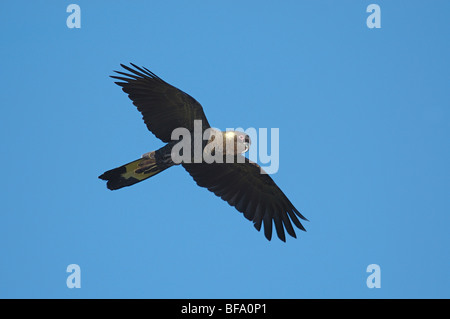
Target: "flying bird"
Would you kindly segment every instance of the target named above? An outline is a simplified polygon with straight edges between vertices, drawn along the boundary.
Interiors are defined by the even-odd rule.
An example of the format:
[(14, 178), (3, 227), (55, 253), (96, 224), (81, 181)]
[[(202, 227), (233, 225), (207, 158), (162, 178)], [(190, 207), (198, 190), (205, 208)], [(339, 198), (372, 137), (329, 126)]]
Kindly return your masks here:
[[(143, 154), (141, 158), (103, 173), (99, 178), (107, 181), (107, 189), (114, 190), (135, 184), (153, 176), (175, 165), (181, 164), (198, 185), (207, 189), (233, 206), (253, 223), (259, 232), (263, 223), (265, 237), (271, 241), (273, 224), (280, 240), (285, 241), (285, 229), (290, 236), (297, 238), (292, 223), (301, 230), (306, 231), (299, 219), (307, 220), (294, 206), (269, 175), (256, 163), (242, 155), (249, 150), (251, 142), (247, 134), (237, 131), (220, 132), (210, 127), (202, 106), (194, 98), (166, 82), (145, 67), (139, 67), (131, 63), (131, 67), (121, 64), (127, 72), (115, 71), (118, 75), (111, 76), (129, 97), (142, 115), (148, 130), (161, 140), (167, 144), (158, 150)], [(177, 141), (172, 140), (172, 133), (177, 127), (194, 134), (196, 122), (200, 124), (202, 133), (209, 129), (209, 135), (201, 143), (202, 152), (215, 143), (210, 155), (227, 158), (232, 157), (233, 161), (216, 161), (210, 162), (194, 160), (178, 163), (173, 160), (173, 151)], [(191, 156), (188, 148), (179, 153), (187, 156)], [(189, 143), (193, 149), (194, 140)]]

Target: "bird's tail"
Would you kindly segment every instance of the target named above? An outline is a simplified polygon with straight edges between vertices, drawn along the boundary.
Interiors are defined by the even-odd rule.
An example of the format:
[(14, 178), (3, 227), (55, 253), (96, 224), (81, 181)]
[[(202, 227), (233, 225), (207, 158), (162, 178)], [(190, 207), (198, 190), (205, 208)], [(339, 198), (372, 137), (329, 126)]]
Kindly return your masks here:
[(173, 165), (167, 162), (157, 163), (155, 156), (155, 151), (144, 154), (142, 158), (108, 171), (99, 176), (100, 179), (107, 181), (107, 188), (111, 190), (115, 190), (138, 183), (163, 171)]

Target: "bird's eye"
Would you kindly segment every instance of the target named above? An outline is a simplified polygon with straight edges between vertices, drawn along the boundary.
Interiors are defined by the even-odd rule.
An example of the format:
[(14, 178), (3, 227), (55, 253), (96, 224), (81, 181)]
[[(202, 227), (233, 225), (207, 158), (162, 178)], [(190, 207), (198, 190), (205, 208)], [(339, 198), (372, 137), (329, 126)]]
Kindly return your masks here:
[(243, 135), (239, 135), (239, 139), (244, 140), (244, 136)]

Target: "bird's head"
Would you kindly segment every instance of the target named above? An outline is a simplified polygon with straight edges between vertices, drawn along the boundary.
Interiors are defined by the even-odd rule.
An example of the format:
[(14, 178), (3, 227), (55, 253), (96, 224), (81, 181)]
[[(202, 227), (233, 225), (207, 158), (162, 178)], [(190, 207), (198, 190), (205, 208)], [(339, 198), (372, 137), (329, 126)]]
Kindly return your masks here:
[(251, 144), (251, 140), (249, 136), (246, 134), (242, 132), (238, 131), (227, 131), (225, 134), (225, 139), (224, 144), (228, 143), (232, 141), (233, 141), (234, 147), (236, 154), (241, 154), (246, 153), (249, 149)]

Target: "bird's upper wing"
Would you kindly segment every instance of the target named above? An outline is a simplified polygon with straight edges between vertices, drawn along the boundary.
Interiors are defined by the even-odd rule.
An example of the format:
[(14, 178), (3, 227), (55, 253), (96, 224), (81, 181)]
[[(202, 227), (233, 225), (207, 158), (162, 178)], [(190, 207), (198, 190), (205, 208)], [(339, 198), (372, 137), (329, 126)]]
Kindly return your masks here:
[(126, 73), (118, 71), (114, 71), (122, 76), (110, 76), (123, 82), (116, 82), (129, 97), (133, 103), (143, 115), (143, 119), (148, 128), (153, 134), (164, 142), (170, 142), (172, 132), (175, 128), (184, 127), (193, 133), (194, 125), (194, 120), (202, 120), (203, 130), (210, 127), (205, 115), (202, 106), (194, 98), (164, 81), (146, 68), (141, 68), (131, 63), (134, 69), (125, 65), (121, 64), (122, 67), (131, 73)]
[(286, 196), (268, 174), (261, 174), (262, 167), (246, 158), (244, 163), (202, 163), (182, 164), (199, 186), (206, 188), (233, 206), (239, 211), (243, 213), (246, 218), (254, 222), (255, 228), (259, 231), (263, 222), (266, 239), (270, 240), (272, 235), (272, 224), (274, 223), (277, 234), (280, 239), (285, 241), (284, 227), (292, 237), (296, 237), (291, 221), (301, 230), (305, 230), (297, 217), (306, 220), (292, 204)]

